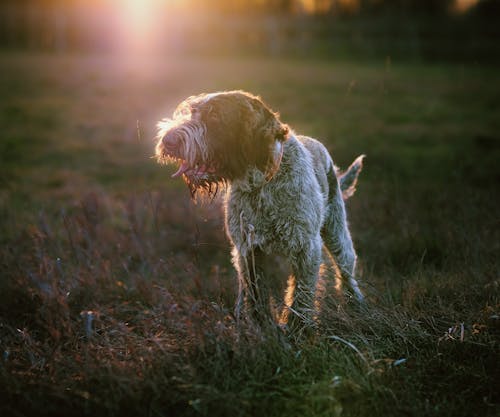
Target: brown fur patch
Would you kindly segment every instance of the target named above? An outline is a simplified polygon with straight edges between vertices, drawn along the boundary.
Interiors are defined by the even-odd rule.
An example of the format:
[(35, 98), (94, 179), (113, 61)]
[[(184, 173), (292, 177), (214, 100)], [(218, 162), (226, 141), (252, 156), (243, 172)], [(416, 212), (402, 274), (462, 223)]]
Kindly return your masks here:
[(247, 93), (236, 92), (232, 93), (223, 93), (211, 99), (205, 105), (200, 106), (203, 115), (204, 107), (208, 107), (206, 120), (207, 132), (207, 142), (210, 149), (211, 158), (216, 162), (217, 172), (224, 178), (230, 181), (244, 176), (249, 167), (255, 167), (264, 172), (269, 165), (273, 145), (276, 140), (285, 141), (288, 133), (288, 127), (280, 122), (277, 114), (272, 112), (260, 99)]

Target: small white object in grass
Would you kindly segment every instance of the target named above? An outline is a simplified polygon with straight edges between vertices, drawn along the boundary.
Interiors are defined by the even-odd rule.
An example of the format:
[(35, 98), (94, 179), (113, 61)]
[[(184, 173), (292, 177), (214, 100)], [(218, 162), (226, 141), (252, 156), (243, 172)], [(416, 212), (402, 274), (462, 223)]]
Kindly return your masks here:
[(85, 334), (88, 340), (91, 337), (92, 333), (92, 323), (95, 317), (95, 313), (94, 312), (89, 310), (90, 311), (83, 311), (79, 314), (84, 320), (84, 324)]
[(392, 366), (398, 366), (406, 362), (408, 360), (405, 358), (401, 358), (396, 360), (392, 363)]
[(338, 375), (335, 375), (332, 379), (332, 385), (335, 387), (340, 385), (342, 381), (342, 377)]

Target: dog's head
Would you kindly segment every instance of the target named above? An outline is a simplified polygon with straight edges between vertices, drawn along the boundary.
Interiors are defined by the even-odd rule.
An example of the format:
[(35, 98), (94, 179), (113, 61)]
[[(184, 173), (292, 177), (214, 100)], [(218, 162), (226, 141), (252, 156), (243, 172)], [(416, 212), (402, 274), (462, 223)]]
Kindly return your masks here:
[(283, 142), (287, 140), (289, 131), (288, 126), (280, 122), (279, 117), (259, 98), (243, 91), (229, 91), (189, 97), (178, 106), (171, 119), (164, 119), (158, 123), (158, 141), (156, 147), (156, 156), (160, 162), (179, 163), (179, 168), (173, 177), (182, 176), (193, 195), (199, 190), (213, 196), (217, 191), (220, 182), (228, 182), (243, 178), (249, 169), (256, 168), (264, 173), (269, 179), (278, 168), (281, 159)]

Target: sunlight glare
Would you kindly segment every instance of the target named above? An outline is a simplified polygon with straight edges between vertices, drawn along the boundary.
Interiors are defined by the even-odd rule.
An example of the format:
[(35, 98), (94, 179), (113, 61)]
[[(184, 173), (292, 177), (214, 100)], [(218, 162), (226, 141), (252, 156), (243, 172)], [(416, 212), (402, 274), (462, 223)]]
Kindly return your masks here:
[(306, 13), (325, 13), (332, 9), (339, 8), (346, 12), (353, 13), (360, 10), (359, 9), (361, 5), (359, 0), (337, 0), (334, 5), (331, 0), (301, 0), (300, 3), (303, 9)]
[(453, 10), (458, 13), (464, 13), (466, 12), (473, 7), (480, 1), (478, 0), (455, 0), (453, 7)]
[(113, 4), (118, 20), (118, 28), (119, 44), (121, 48), (131, 54), (141, 54), (151, 52), (155, 49), (156, 43), (159, 39), (160, 29), (159, 24), (161, 15), (164, 10), (164, 6), (166, 2), (159, 0), (114, 0)]

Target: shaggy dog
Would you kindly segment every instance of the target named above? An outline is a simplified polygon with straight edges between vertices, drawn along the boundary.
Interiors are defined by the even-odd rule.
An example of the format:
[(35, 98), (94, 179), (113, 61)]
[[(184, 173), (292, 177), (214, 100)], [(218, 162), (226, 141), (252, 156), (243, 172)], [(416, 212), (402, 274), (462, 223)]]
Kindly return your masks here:
[[(159, 162), (178, 163), (179, 167), (172, 177), (183, 177), (193, 196), (198, 192), (213, 198), (222, 184), (227, 186), (225, 201), (225, 219), (226, 231), (233, 247), (233, 263), (238, 273), (240, 290), (237, 305), (238, 311), (243, 301), (253, 315), (263, 317), (278, 312), (286, 323), (290, 311), (296, 313), (289, 317), (304, 317), (312, 308), (311, 301), (318, 278), (320, 267), (326, 256), (331, 259), (342, 282), (347, 284), (355, 297), (361, 301), (363, 297), (355, 278), (356, 255), (347, 224), (344, 200), (353, 194), (364, 156), (358, 157), (344, 174), (339, 173), (325, 147), (317, 140), (296, 134), (258, 97), (242, 91), (228, 91), (189, 97), (178, 106), (172, 118), (160, 121), (156, 154)], [(281, 309), (276, 297), (274, 279), (281, 270), (277, 259), (284, 259), (291, 274), (288, 280), (285, 309)]]

